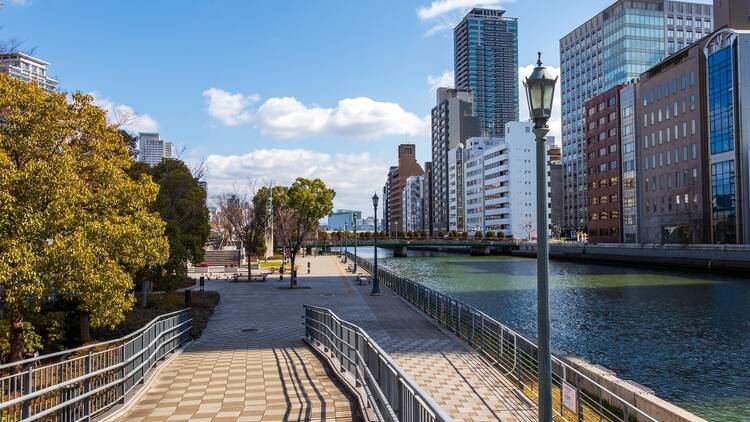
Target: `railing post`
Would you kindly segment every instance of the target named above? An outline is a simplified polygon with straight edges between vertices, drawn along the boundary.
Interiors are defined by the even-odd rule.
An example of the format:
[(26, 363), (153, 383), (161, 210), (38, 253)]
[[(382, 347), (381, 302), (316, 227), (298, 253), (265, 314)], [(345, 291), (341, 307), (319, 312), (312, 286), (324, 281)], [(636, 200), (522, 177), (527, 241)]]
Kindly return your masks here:
[[(25, 370), (22, 376), (22, 395), (26, 395), (32, 393), (31, 383), (32, 379), (31, 375), (32, 367), (30, 364)], [(22, 403), (21, 414), (21, 420), (28, 418), (30, 415), (30, 400), (26, 400)]]
[[(91, 353), (92, 352), (88, 351), (84, 358), (84, 372), (87, 377), (83, 384), (83, 391), (85, 395), (91, 390), (91, 378), (88, 376), (91, 372)], [(84, 420), (86, 421), (90, 420), (90, 400), (91, 396), (87, 395), (84, 399), (83, 404), (83, 408)]]
[(120, 372), (120, 399), (118, 400), (118, 404), (124, 404), (125, 400), (125, 393), (126, 385), (125, 387), (126, 365), (125, 366), (126, 357), (125, 350), (126, 344), (122, 344), (120, 347), (120, 361), (121, 365)]

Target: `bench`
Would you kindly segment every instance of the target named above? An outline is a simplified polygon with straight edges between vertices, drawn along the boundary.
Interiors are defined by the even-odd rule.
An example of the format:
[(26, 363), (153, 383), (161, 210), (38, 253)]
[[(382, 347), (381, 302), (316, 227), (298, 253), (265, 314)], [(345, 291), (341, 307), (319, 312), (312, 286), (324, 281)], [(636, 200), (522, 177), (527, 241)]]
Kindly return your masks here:
[(263, 273), (259, 274), (254, 274), (250, 276), (249, 280), (245, 278), (240, 279), (239, 275), (234, 275), (232, 279), (233, 282), (244, 281), (261, 281), (265, 282), (269, 273)]

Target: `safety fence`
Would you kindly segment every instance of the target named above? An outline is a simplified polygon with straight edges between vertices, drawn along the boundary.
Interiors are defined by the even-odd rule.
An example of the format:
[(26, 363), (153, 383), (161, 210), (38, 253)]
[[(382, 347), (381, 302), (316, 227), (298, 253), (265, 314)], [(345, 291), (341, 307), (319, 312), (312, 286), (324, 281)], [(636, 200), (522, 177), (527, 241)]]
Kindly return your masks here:
[[(538, 396), (538, 349), (534, 343), (477, 309), (462, 302), (400, 275), (379, 265), (377, 277), (381, 283), (419, 309), (445, 329), (450, 331), (468, 344), (505, 377), (515, 384), (521, 394), (536, 403)], [(569, 421), (656, 422), (656, 420), (559, 358), (552, 356), (553, 412), (555, 421)], [(371, 260), (357, 257), (356, 262), (362, 269), (372, 273), (373, 267)], [(520, 419), (533, 418), (528, 415), (519, 415)], [(354, 254), (348, 253), (350, 259), (355, 260)]]
[(0, 421), (86, 421), (103, 413), (115, 405), (124, 403), (129, 392), (140, 383), (144, 382), (146, 376), (156, 363), (189, 339), (192, 320), (189, 310), (185, 309), (159, 316), (137, 331), (121, 338), (15, 362), (0, 366)]
[(338, 364), (338, 374), (347, 374), (351, 377), (361, 405), (365, 420), (396, 422), (448, 422), (452, 420), (394, 361), (358, 326), (340, 319), (329, 309), (305, 305), (305, 315), (306, 339), (314, 347), (335, 360)]

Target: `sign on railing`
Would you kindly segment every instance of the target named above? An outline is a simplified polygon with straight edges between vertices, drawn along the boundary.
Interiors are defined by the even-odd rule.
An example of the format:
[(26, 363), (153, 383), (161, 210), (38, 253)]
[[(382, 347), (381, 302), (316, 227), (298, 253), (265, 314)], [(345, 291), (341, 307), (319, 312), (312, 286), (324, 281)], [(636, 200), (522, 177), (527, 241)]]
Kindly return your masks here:
[[(507, 378), (514, 382), (520, 393), (536, 403), (538, 391), (537, 376), (537, 345), (475, 308), (400, 275), (379, 265), (377, 274), (380, 282), (418, 308), (442, 326), (469, 344)], [(557, 357), (552, 356), (553, 412), (556, 421), (584, 421), (597, 420), (626, 422), (639, 421), (657, 422), (656, 420)], [(372, 262), (357, 256), (357, 265), (372, 274)], [(536, 420), (536, 415), (518, 414), (519, 420)], [(347, 253), (352, 260), (353, 254)]]
[(365, 418), (367, 420), (394, 422), (448, 422), (453, 421), (394, 361), (358, 326), (340, 319), (329, 309), (305, 305), (306, 338), (311, 345), (336, 360), (339, 372), (346, 372), (355, 380), (354, 387), (357, 391)]
[(122, 338), (24, 360), (0, 366), (0, 421), (70, 421), (87, 420), (106, 411), (114, 405), (124, 403), (125, 397), (134, 387), (143, 381), (147, 373), (160, 360), (189, 339), (192, 320), (189, 310), (185, 309), (157, 317), (141, 329)]

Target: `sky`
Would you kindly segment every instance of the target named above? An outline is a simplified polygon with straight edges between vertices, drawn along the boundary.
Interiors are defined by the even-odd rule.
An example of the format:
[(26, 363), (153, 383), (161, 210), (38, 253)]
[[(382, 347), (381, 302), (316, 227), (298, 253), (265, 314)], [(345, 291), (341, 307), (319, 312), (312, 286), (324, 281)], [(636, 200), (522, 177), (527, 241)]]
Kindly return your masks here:
[[(388, 166), (396, 164), (398, 143), (415, 143), (419, 162), (430, 161), (429, 111), (435, 104), (435, 87), (452, 86), (453, 56), (452, 28), (471, 7), (504, 8), (507, 16), (519, 18), (519, 77), (530, 74), (538, 50), (554, 75), (559, 73), (559, 38), (613, 2), (610, 0), (504, 0), (434, 0), (150, 1), (0, 0), (0, 39), (13, 39), (50, 64), (49, 72), (66, 92), (79, 91), (92, 94), (110, 117), (130, 131), (159, 131), (165, 140), (173, 142), (182, 159), (191, 164), (205, 162), (210, 197), (248, 184), (287, 184), (297, 177), (319, 177), (336, 190), (335, 208), (360, 210), (371, 216), (371, 195), (382, 190)], [(559, 100), (549, 126), (560, 142)], [(524, 97), (520, 100), (521, 119), (528, 117)]]

